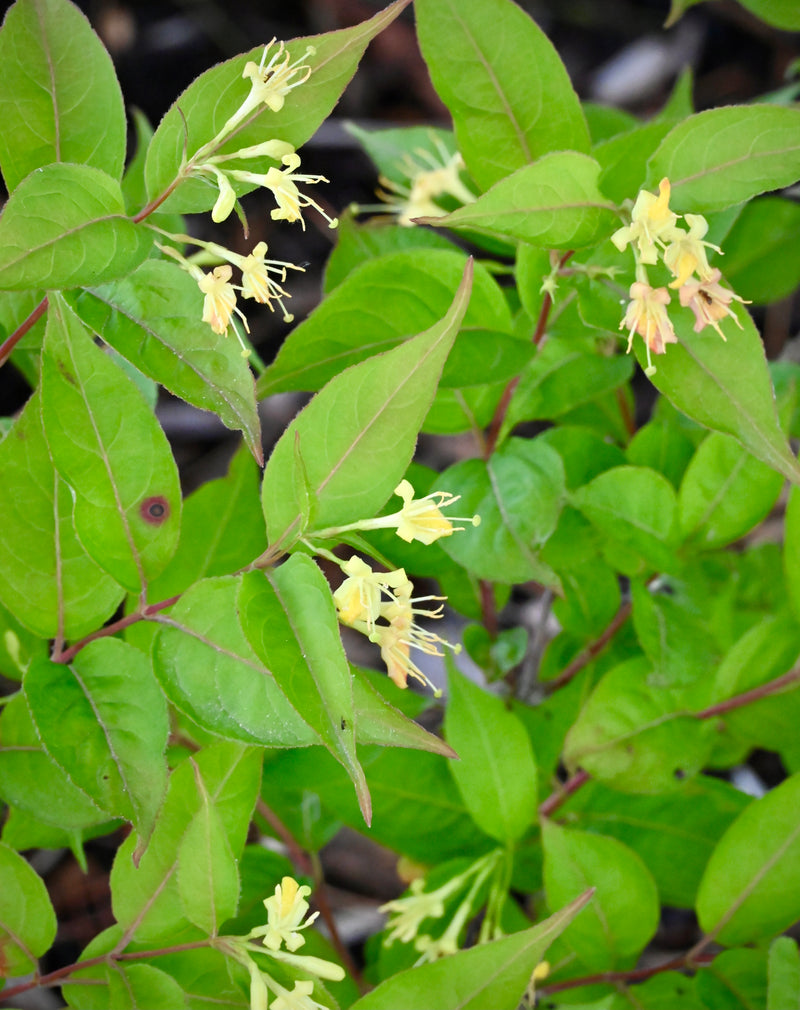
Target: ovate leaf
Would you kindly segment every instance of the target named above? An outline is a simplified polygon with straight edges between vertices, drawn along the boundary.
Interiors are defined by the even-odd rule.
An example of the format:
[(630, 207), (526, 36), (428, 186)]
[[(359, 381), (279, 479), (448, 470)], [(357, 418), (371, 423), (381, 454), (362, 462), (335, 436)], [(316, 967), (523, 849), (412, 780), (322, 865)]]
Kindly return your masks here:
[(569, 904), (534, 927), (491, 942), (482, 944), (432, 963), (398, 973), (352, 1005), (352, 1010), (417, 1010), (422, 1006), (434, 1010), (516, 1010), (533, 971), (553, 941), (583, 909), (591, 895), (585, 892)]
[(146, 657), (136, 648), (116, 639), (106, 638), (89, 643), (67, 666), (40, 659), (33, 663), (24, 680), (25, 694), (37, 729), (49, 754), (59, 763), (71, 780), (112, 816), (121, 816), (133, 822), (141, 837), (149, 837), (166, 785), (166, 765), (164, 757), (168, 731), (166, 703)]
[(548, 904), (558, 906), (591, 887), (596, 890), (583, 914), (565, 931), (563, 939), (576, 952), (582, 963), (592, 970), (606, 970), (641, 952), (656, 931), (660, 909), (655, 882), (641, 859), (630, 849), (616, 839), (563, 828), (546, 820), (542, 827), (544, 854), (544, 880)]
[[(669, 346), (669, 352), (658, 358), (657, 370), (650, 380), (679, 410), (706, 427), (733, 435), (756, 457), (795, 483), (800, 482), (800, 470), (782, 431), (777, 417), (774, 394), (760, 337), (748, 313), (741, 307), (735, 312), (743, 328), (739, 329), (728, 319), (721, 324), (728, 338), (726, 343), (708, 328), (695, 334), (692, 325), (694, 318), (690, 310), (670, 307), (670, 314), (679, 343)], [(643, 342), (636, 340), (634, 345), (639, 361), (644, 363)]]
[(554, 150), (588, 151), (589, 145), (588, 131), (579, 102), (561, 60), (549, 40), (528, 15), (509, 0), (421, 0), (415, 6), (420, 45), (435, 87), (453, 116), (458, 147), (473, 178), (484, 190), (510, 173)]
[(65, 0), (18, 0), (9, 10), (0, 32), (0, 123), (0, 166), (9, 193), (34, 169), (56, 162), (69, 162), (98, 168), (119, 180), (125, 159), (126, 123), (121, 92), (110, 57), (80, 9)]
[(264, 664), (271, 670), (278, 685), (337, 760), (344, 766), (354, 783), (367, 824), (372, 819), (369, 793), (363, 771), (356, 756), (353, 693), (350, 669), (341, 642), (334, 604), (327, 581), (314, 561), (306, 555), (297, 554), (268, 576), (256, 571), (246, 573), (242, 578), (238, 601), (242, 626), (249, 641)]
[(4, 843), (0, 843), (0, 878), (4, 882), (0, 892), (0, 960), (4, 977), (22, 976), (37, 969), (36, 959), (45, 953), (54, 941), (56, 932), (56, 917), (43, 881), (24, 858)]
[(59, 289), (99, 283), (126, 275), (145, 259), (152, 245), (152, 233), (127, 217), (119, 183), (101, 170), (80, 164), (53, 164), (34, 171), (13, 191), (0, 216), (0, 289), (14, 290), (35, 289)]
[(331, 380), (287, 428), (270, 457), (264, 476), (262, 500), (270, 544), (286, 548), (303, 533), (304, 495), (310, 496), (314, 527), (318, 529), (373, 516), (385, 502), (409, 466), (418, 433), (434, 395), (445, 360), (463, 318), (470, 296), (472, 269), (470, 260), (450, 309), (438, 324), (390, 351), (349, 368)]
[(450, 764), (450, 769), (470, 814), (485, 833), (504, 843), (516, 842), (537, 817), (537, 769), (529, 738), (522, 724), (500, 699), (489, 694), (463, 676), (451, 664), (448, 680), (449, 691), (445, 725), (447, 739), (461, 759)]
[(236, 339), (217, 335), (202, 318), (203, 299), (195, 281), (175, 264), (149, 259), (128, 277), (81, 294), (73, 303), (77, 314), (111, 346), (141, 371), (179, 397), (199, 408), (213, 411), (228, 428), (242, 431), (255, 458), (262, 463), (261, 434), (255, 398), (253, 376)]
[(591, 244), (612, 231), (617, 219), (610, 204), (596, 186), (601, 166), (589, 156), (571, 151), (560, 151), (548, 155), (500, 180), (474, 202), (442, 217), (418, 218), (422, 223), (451, 228), (466, 228), (488, 235), (515, 239), (549, 248), (572, 249)]
[(82, 324), (63, 301), (52, 296), (42, 368), (42, 407), (46, 435), (59, 471), (75, 493), (74, 521), (79, 538), (96, 562), (132, 592), (140, 590), (148, 578), (159, 573), (174, 552), (179, 532), (181, 498), (177, 470), (164, 433), (141, 395), (124, 373), (94, 344)]
[(761, 193), (790, 185), (800, 177), (800, 109), (762, 104), (708, 109), (679, 123), (664, 139), (651, 158), (647, 180), (649, 188), (656, 187), (663, 177), (669, 178), (672, 188), (672, 203), (678, 211), (706, 212), (723, 209), (744, 202)]
[(76, 536), (72, 519), (73, 502), (70, 488), (56, 472), (42, 426), (40, 396), (36, 391), (0, 446), (0, 463), (7, 506), (0, 530), (0, 599), (22, 624), (47, 639), (62, 634), (68, 639), (78, 638), (102, 625), (115, 610), (125, 591), (87, 555)]
[(763, 940), (780, 933), (800, 917), (800, 823), (797, 812), (800, 801), (800, 774), (795, 774), (762, 798), (748, 806), (727, 831), (711, 856), (698, 892), (697, 911), (702, 928), (727, 947)]

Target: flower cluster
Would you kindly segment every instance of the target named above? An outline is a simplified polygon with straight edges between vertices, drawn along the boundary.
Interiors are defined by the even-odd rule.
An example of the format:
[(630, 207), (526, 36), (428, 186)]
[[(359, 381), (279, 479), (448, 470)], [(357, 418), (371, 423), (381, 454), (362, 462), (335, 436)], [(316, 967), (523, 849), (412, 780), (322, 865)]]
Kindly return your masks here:
[(476, 197), (461, 179), (460, 173), (466, 167), (459, 151), (451, 155), (440, 140), (434, 136), (435, 153), (421, 148), (414, 152), (414, 157), (406, 154), (399, 167), (407, 179), (407, 183), (400, 183), (381, 175), (378, 180), (381, 186), (377, 194), (390, 212), (396, 214), (399, 225), (410, 227), (414, 225), (414, 218), (443, 216), (446, 212), (436, 201), (442, 197), (451, 197), (462, 205), (474, 202)]
[[(239, 316), (245, 331), (249, 333), (249, 326), (245, 315), (237, 305), (237, 291), (246, 299), (252, 299), (274, 311), (274, 305), (279, 306), (284, 322), (291, 322), (294, 317), (286, 308), (284, 300), (292, 296), (282, 287), (289, 269), (302, 271), (304, 269), (289, 262), (265, 259), (268, 248), (265, 242), (259, 242), (247, 256), (240, 255), (222, 246), (186, 235), (175, 235), (158, 230), (173, 242), (196, 245), (213, 258), (225, 262), (206, 273), (194, 262), (185, 258), (173, 245), (159, 244), (159, 248), (167, 255), (174, 259), (193, 277), (204, 296), (202, 320), (210, 325), (215, 333), (226, 335), (231, 325), (242, 347), (242, 353), (246, 358), (251, 353), (235, 323), (234, 314)], [(241, 273), (241, 285), (232, 283), (232, 269), (234, 265)]]
[[(233, 182), (240, 182), (265, 188), (272, 192), (277, 204), (271, 215), (274, 220), (299, 221), (305, 229), (302, 207), (314, 207), (328, 222), (330, 227), (336, 227), (338, 221), (326, 213), (316, 201), (299, 191), (297, 184), (311, 185), (328, 181), (324, 176), (298, 173), (301, 161), (293, 145), (279, 139), (272, 139), (225, 154), (216, 153), (219, 147), (248, 122), (255, 112), (264, 105), (274, 112), (280, 111), (289, 92), (306, 81), (313, 70), (304, 61), (316, 51), (310, 45), (301, 57), (293, 62), (282, 41), (267, 63), (267, 57), (276, 40), (274, 38), (265, 48), (259, 65), (249, 60), (241, 76), (250, 80), (250, 92), (212, 140), (200, 148), (186, 164), (184, 173), (209, 180), (219, 188), (219, 195), (212, 211), (212, 219), (218, 223), (226, 219), (236, 206), (237, 198)], [(272, 166), (264, 173), (227, 167), (224, 163), (232, 161), (263, 161), (264, 157), (278, 162), (283, 168)]]
[(261, 968), (252, 955), (266, 955), (300, 972), (324, 979), (339, 981), (344, 978), (344, 971), (339, 965), (317, 957), (294, 954), (306, 942), (300, 931), (310, 927), (319, 913), (307, 917), (309, 905), (306, 899), (312, 890), (306, 886), (299, 886), (293, 878), (286, 876), (275, 888), (274, 895), (264, 900), (268, 918), (267, 923), (254, 929), (244, 937), (220, 937), (217, 942), (221, 949), (247, 968), (250, 978), (250, 1010), (267, 1010), (271, 993), (275, 998), (271, 1005), (272, 1010), (325, 1010), (325, 1006), (312, 998), (315, 983), (310, 979), (297, 979), (291, 991), (287, 989)]
[[(460, 647), (417, 625), (415, 617), (440, 618), (443, 612), (442, 605), (432, 609), (420, 608), (415, 604), (445, 599), (437, 596), (413, 597), (413, 585), (402, 568), (387, 572), (376, 572), (358, 556), (352, 556), (347, 562), (339, 563), (346, 577), (333, 596), (340, 622), (361, 632), (379, 647), (390, 678), (401, 688), (406, 688), (409, 676), (433, 688), (429, 680), (411, 658), (411, 649), (415, 648), (429, 655), (443, 656), (440, 646), (445, 646), (458, 653)], [(332, 538), (348, 531), (391, 528), (406, 542), (418, 541), (426, 545), (465, 528), (452, 525), (454, 520), (479, 525), (480, 516), (459, 519), (445, 517), (441, 510), (455, 503), (459, 498), (438, 490), (417, 500), (410, 481), (403, 480), (394, 491), (404, 502), (402, 509), (390, 515), (318, 531), (316, 537)]]
[(620, 251), (631, 245), (636, 261), (636, 279), (629, 290), (630, 300), (619, 328), (628, 331), (628, 352), (631, 348), (634, 334), (638, 333), (645, 341), (648, 365), (645, 371), (649, 375), (656, 373), (649, 354), (664, 354), (667, 344), (678, 342), (667, 309), (672, 297), (667, 287), (652, 287), (645, 268), (663, 262), (674, 278), (667, 286), (677, 291), (681, 305), (691, 308), (695, 316), (694, 332), (699, 332), (709, 324), (725, 339), (719, 324), (729, 314), (741, 329), (741, 325), (730, 307), (731, 301), (745, 301), (719, 284), (721, 272), (709, 266), (706, 249), (712, 249), (721, 254), (722, 250), (705, 240), (709, 224), (702, 215), (687, 214), (682, 216), (688, 230), (677, 225), (678, 215), (669, 208), (670, 182), (666, 177), (660, 181), (658, 195), (643, 190), (639, 194), (631, 212), (631, 223), (614, 233), (611, 240)]
[[(425, 878), (419, 877), (413, 881), (406, 896), (390, 901), (380, 907), (380, 911), (391, 915), (386, 925), (387, 935), (384, 942), (388, 946), (399, 940), (403, 943), (413, 942), (415, 950), (422, 955), (417, 963), (436, 960), (440, 957), (455, 953), (459, 948), (459, 936), (469, 920), (476, 912), (477, 899), (486, 882), (500, 864), (501, 854), (497, 849), (476, 861), (435, 890), (425, 891)], [(419, 931), (425, 919), (438, 920), (444, 916), (446, 903), (460, 892), (462, 896), (444, 932), (438, 938)], [(497, 938), (498, 931), (493, 928), (491, 938)]]

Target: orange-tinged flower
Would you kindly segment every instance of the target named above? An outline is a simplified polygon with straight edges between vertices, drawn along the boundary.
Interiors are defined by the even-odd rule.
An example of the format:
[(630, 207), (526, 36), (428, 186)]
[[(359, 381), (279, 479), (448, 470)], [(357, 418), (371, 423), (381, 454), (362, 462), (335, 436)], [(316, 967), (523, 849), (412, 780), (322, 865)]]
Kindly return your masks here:
[(711, 270), (707, 278), (699, 281), (688, 281), (679, 290), (680, 305), (691, 308), (695, 316), (694, 332), (699, 332), (708, 325), (712, 326), (725, 341), (726, 338), (719, 324), (724, 317), (730, 316), (741, 330), (742, 326), (735, 314), (731, 311), (730, 304), (734, 300), (744, 303), (744, 299), (718, 284), (722, 273), (718, 270)]
[(634, 334), (639, 333), (644, 339), (648, 349), (657, 354), (665, 354), (665, 344), (677, 342), (673, 326), (666, 312), (666, 306), (671, 300), (669, 293), (665, 287), (654, 289), (646, 283), (636, 281), (631, 286), (629, 292), (631, 300), (627, 307), (625, 315), (619, 328), (629, 330), (627, 351), (631, 349)]

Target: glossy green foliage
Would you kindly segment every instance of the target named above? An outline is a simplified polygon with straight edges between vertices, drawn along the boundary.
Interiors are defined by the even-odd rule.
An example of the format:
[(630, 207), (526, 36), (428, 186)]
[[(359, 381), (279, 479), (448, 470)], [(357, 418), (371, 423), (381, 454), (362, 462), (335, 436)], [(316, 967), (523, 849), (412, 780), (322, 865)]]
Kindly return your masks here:
[[(649, 120), (580, 101), (546, 32), (513, 0), (420, 0), (390, 4), (362, 24), (237, 54), (192, 81), (155, 130), (132, 109), (136, 153), (125, 159), (125, 111), (109, 54), (70, 0), (16, 0), (0, 29), (0, 168), (10, 195), (0, 215), (0, 353), (32, 388), (25, 406), (0, 420), (0, 676), (0, 966), (6, 1003), (56, 981), (73, 1010), (139, 1007), (434, 1010), (578, 1006), (600, 1010), (787, 1010), (800, 1007), (798, 945), (781, 934), (800, 919), (800, 509), (798, 460), (800, 369), (788, 360), (769, 364), (748, 304), (784, 300), (797, 286), (798, 109), (780, 97), (694, 113), (690, 72)], [(349, 129), (375, 164), (385, 215), (343, 208), (318, 307), (296, 322), (268, 365), (230, 332), (249, 294), (271, 307), (295, 291), (291, 264), (260, 274), (256, 251), (186, 238), (207, 232), (180, 216), (213, 208), (218, 220), (257, 183), (225, 174), (253, 169), (277, 202), (276, 232), (312, 199), (292, 155), (329, 117), (371, 40), (386, 28), (411, 32), (453, 125)], [(304, 881), (333, 934), (324, 891), (336, 844), (358, 853), (356, 889), (370, 890), (355, 832), (398, 856), (396, 891), (378, 885), (386, 919), (364, 941), (364, 980), (339, 968), (340, 942), (307, 928)], [(41, 979), (59, 926), (32, 848), (70, 850), (85, 873), (101, 850), (86, 843), (114, 832), (110, 924), (54, 977)], [(162, 431), (163, 391), (216, 417), (237, 436), (202, 485)], [(639, 960), (670, 907), (693, 911), (701, 930), (665, 964)], [(260, 397), (316, 394), (263, 446)], [(737, 788), (753, 750), (768, 771), (758, 800)], [(778, 26), (797, 27), (786, 4), (746, 0)]]

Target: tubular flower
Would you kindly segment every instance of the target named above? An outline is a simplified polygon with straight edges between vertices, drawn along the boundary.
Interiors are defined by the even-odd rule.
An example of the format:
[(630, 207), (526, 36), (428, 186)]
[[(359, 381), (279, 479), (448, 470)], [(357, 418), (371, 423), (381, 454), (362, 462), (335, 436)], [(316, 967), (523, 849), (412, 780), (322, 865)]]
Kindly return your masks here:
[(655, 369), (650, 360), (650, 352), (663, 355), (666, 343), (677, 343), (677, 338), (666, 311), (666, 306), (671, 300), (666, 288), (654, 289), (644, 282), (636, 281), (631, 286), (629, 292), (631, 298), (624, 317), (620, 324), (620, 329), (624, 328), (629, 330), (627, 351), (630, 352), (634, 334), (638, 332), (645, 341), (648, 363), (645, 374), (651, 375), (655, 373)]
[(676, 223), (677, 215), (669, 209), (670, 185), (668, 178), (663, 178), (660, 183), (658, 196), (645, 190), (640, 191), (633, 208), (631, 216), (631, 224), (618, 230), (611, 238), (615, 246), (622, 252), (630, 242), (637, 244), (639, 262), (646, 264), (656, 264), (658, 257), (657, 240), (663, 245), (663, 237), (673, 229)]
[(460, 171), (466, 167), (459, 151), (449, 157), (443, 145), (439, 145), (440, 162), (431, 152), (421, 149), (415, 152), (417, 160), (407, 155), (401, 166), (408, 179), (408, 186), (381, 176), (379, 180), (383, 189), (378, 191), (378, 196), (388, 204), (390, 209), (398, 214), (398, 223), (403, 226), (413, 226), (415, 217), (442, 217), (446, 212), (435, 201), (437, 197), (450, 196), (459, 201), (462, 205), (474, 202), (476, 196), (461, 182)]
[[(402, 498), (404, 505), (400, 512), (389, 518), (398, 517), (397, 535), (406, 542), (417, 540), (424, 544), (429, 545), (440, 538), (450, 536), (454, 532), (462, 530), (466, 527), (454, 527), (450, 518), (443, 516), (441, 510), (457, 502), (461, 496), (454, 496), (442, 491), (436, 491), (419, 499), (414, 499), (414, 488), (408, 480), (403, 480), (397, 487), (394, 493)], [(480, 525), (480, 517), (476, 515), (469, 518), (453, 517), (457, 521), (469, 522), (474, 526)]]
[(268, 305), (271, 310), (273, 300), (279, 305), (285, 322), (291, 322), (294, 318), (293, 314), (289, 313), (284, 304), (284, 299), (291, 297), (276, 280), (269, 276), (271, 272), (279, 277), (281, 282), (285, 281), (287, 269), (304, 269), (287, 262), (266, 260), (265, 255), (268, 248), (266, 242), (259, 242), (248, 256), (242, 258), (240, 265), (242, 273), (242, 294), (244, 298), (251, 298), (260, 303)]
[(270, 951), (278, 951), (284, 942), (289, 951), (294, 952), (305, 943), (305, 939), (298, 931), (308, 927), (314, 922), (319, 913), (315, 912), (303, 922), (310, 905), (305, 899), (311, 892), (311, 888), (307, 886), (299, 886), (292, 877), (284, 876), (280, 885), (276, 885), (274, 895), (263, 901), (268, 914), (267, 926), (258, 927), (250, 933), (250, 937), (263, 936), (263, 943)]
[(695, 272), (702, 279), (708, 278), (712, 271), (708, 264), (705, 248), (711, 248), (721, 254), (721, 248), (703, 240), (708, 230), (708, 223), (702, 215), (685, 214), (684, 219), (689, 226), (689, 232), (676, 228), (669, 244), (665, 250), (663, 257), (666, 265), (676, 278), (668, 285), (674, 289), (682, 287)]
[(251, 61), (246, 63), (242, 77), (251, 79), (251, 91), (246, 103), (254, 107), (264, 103), (274, 112), (280, 111), (284, 104), (286, 95), (293, 89), (304, 83), (310, 76), (312, 68), (302, 62), (309, 56), (315, 53), (314, 46), (308, 46), (302, 56), (292, 63), (291, 58), (282, 41), (278, 43), (278, 48), (269, 61), (265, 63), (269, 51), (277, 39), (273, 38), (265, 47), (261, 60), (258, 65)]
[(420, 627), (414, 620), (414, 615), (440, 619), (442, 615), (442, 606), (430, 611), (413, 607), (414, 603), (437, 598), (433, 597), (412, 598), (398, 593), (395, 602), (384, 605), (381, 609), (381, 617), (388, 621), (388, 625), (377, 625), (368, 638), (378, 645), (390, 679), (400, 688), (406, 688), (409, 676), (432, 688), (435, 694), (439, 693), (429, 679), (410, 658), (410, 650), (413, 646), (425, 654), (440, 656), (444, 655), (439, 646), (446, 646), (456, 653), (460, 652), (460, 646), (452, 644), (439, 636)]
[(376, 621), (380, 616), (385, 597), (394, 602), (396, 598), (392, 590), (411, 585), (403, 569), (385, 573), (375, 572), (363, 560), (355, 556), (341, 566), (347, 577), (334, 593), (333, 597), (339, 619), (344, 624), (372, 634)]
[(229, 265), (223, 264), (204, 274), (198, 280), (198, 286), (205, 296), (202, 319), (209, 324), (216, 333), (225, 334), (231, 322), (232, 315), (236, 309), (236, 295), (231, 281), (232, 269)]
[(427, 918), (438, 919), (444, 915), (444, 904), (443, 899), (456, 890), (455, 882), (451, 881), (447, 885), (432, 892), (424, 892), (425, 878), (419, 878), (412, 882), (409, 895), (388, 902), (379, 907), (379, 911), (392, 914), (392, 918), (388, 924), (390, 931), (385, 941), (387, 946), (398, 940), (406, 944), (414, 939), (423, 920)]
[(308, 980), (295, 981), (294, 987), (291, 992), (274, 982), (271, 988), (278, 994), (272, 1005), (272, 1010), (329, 1010), (326, 1006), (318, 1002), (312, 998), (314, 983)]
[(338, 219), (330, 217), (318, 203), (298, 189), (297, 183), (314, 184), (328, 181), (324, 176), (302, 174), (295, 171), (300, 165), (300, 157), (295, 153), (283, 155), (281, 160), (285, 168), (270, 167), (264, 175), (241, 170), (232, 170), (230, 174), (233, 178), (267, 188), (272, 192), (278, 205), (271, 213), (272, 220), (300, 221), (305, 230), (305, 222), (301, 210), (306, 207), (314, 207), (329, 223), (329, 227), (334, 228), (338, 225)]
[(709, 271), (708, 277), (699, 281), (687, 281), (679, 290), (679, 297), (682, 306), (691, 308), (695, 316), (694, 332), (700, 332), (707, 324), (712, 326), (725, 341), (726, 338), (719, 324), (722, 319), (730, 315), (741, 330), (742, 326), (737, 317), (730, 309), (730, 303), (734, 300), (744, 303), (743, 299), (732, 291), (724, 288), (718, 283), (722, 273), (717, 269)]

